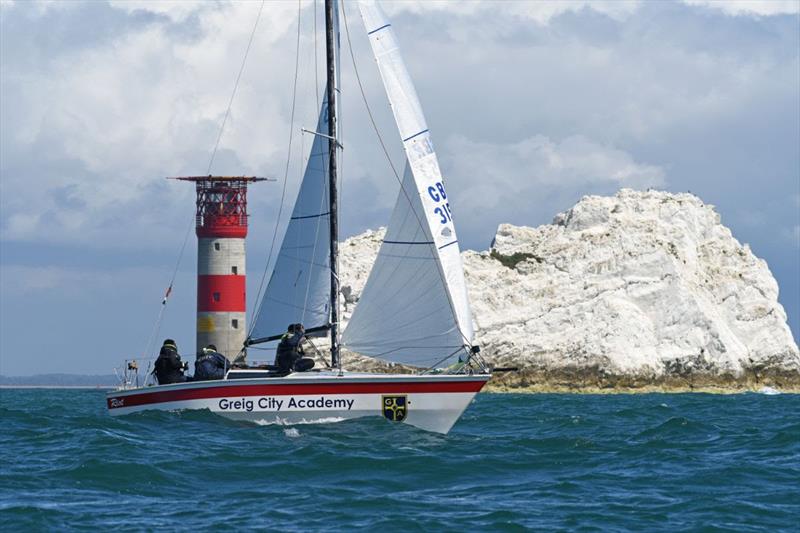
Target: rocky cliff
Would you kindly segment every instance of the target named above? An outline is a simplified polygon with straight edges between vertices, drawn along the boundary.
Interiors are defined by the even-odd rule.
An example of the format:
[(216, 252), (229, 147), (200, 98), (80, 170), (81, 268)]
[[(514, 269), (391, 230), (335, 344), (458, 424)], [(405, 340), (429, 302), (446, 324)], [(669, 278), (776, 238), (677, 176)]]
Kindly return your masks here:
[[(777, 298), (779, 289), (764, 260), (758, 259), (746, 245), (739, 244), (712, 207), (691, 194), (624, 190), (611, 197), (588, 196), (554, 219), (552, 224), (533, 228), (501, 224), (489, 251), (462, 253), (476, 329), (476, 341), (489, 361), (499, 366), (520, 366), (520, 372), (497, 375), (491, 385), (496, 389), (560, 390), (742, 390), (768, 385), (784, 389), (800, 389), (800, 354)], [(341, 245), (342, 289), (346, 320), (357, 302), (384, 233), (380, 230), (357, 235)], [(351, 359), (356, 366), (373, 368), (377, 366), (363, 358)]]

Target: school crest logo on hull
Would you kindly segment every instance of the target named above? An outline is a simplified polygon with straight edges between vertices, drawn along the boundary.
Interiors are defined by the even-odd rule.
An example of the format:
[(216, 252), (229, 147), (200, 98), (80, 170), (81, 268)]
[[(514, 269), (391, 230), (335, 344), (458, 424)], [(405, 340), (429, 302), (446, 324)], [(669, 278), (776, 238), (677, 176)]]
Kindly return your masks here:
[(407, 396), (403, 395), (398, 395), (396, 396), (382, 396), (382, 410), (383, 414), (389, 421), (400, 422), (406, 418), (407, 412)]

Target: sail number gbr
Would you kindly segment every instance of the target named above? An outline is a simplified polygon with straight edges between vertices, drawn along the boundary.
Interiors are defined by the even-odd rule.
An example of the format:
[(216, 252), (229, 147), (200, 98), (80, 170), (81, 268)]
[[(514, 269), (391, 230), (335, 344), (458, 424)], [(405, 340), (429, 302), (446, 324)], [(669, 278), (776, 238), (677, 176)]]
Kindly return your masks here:
[(438, 205), (433, 210), (434, 213), (440, 217), (439, 220), (442, 225), (452, 221), (452, 215), (449, 206), (449, 202), (446, 201), (447, 197), (443, 184), (440, 182), (436, 182), (434, 186), (429, 186), (427, 190), (429, 195)]

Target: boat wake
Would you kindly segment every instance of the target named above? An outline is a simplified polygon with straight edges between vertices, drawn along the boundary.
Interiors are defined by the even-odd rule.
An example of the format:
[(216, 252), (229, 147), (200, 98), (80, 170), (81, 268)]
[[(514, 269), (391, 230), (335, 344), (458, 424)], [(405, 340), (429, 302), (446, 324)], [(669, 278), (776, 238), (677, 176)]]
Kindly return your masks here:
[(347, 419), (343, 417), (322, 417), (309, 419), (304, 418), (297, 420), (288, 420), (279, 418), (275, 419), (261, 419), (253, 420), (253, 422), (259, 425), (264, 426), (276, 425), (287, 426), (315, 424), (339, 423)]

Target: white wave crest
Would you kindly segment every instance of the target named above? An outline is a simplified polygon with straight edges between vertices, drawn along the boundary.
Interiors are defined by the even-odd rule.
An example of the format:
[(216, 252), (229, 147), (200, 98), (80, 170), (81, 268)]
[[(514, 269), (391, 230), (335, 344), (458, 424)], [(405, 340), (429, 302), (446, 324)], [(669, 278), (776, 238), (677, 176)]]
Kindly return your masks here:
[(343, 417), (321, 417), (319, 418), (306, 419), (306, 418), (288, 420), (283, 418), (267, 419), (256, 419), (252, 421), (258, 425), (265, 426), (275, 425), (288, 426), (311, 424), (318, 424), (339, 423), (347, 419)]

